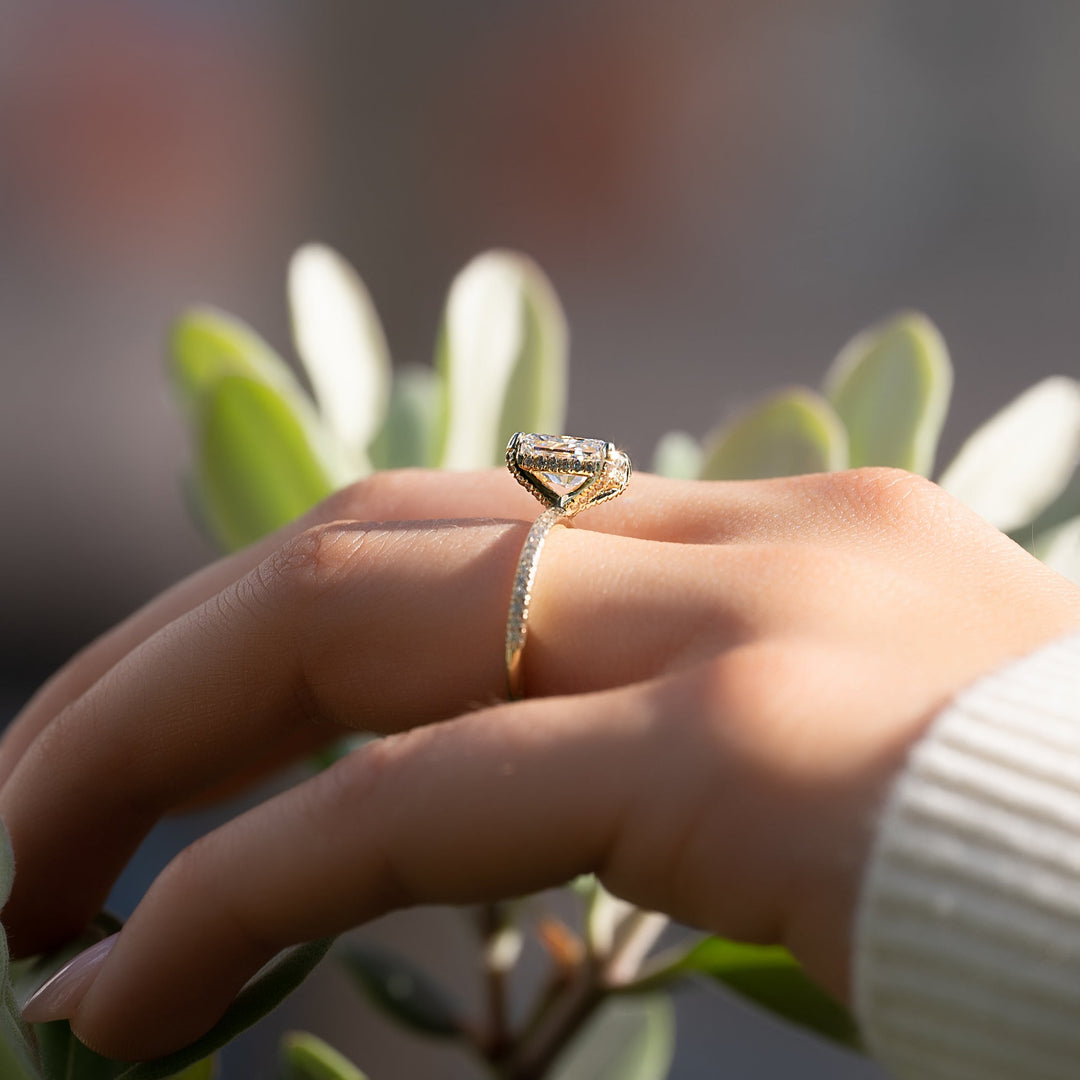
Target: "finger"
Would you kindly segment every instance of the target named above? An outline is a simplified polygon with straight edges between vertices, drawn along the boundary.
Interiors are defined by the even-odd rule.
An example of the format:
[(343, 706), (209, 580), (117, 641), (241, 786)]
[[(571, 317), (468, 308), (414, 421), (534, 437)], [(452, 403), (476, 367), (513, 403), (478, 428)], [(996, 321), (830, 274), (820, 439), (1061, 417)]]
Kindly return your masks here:
[[(168, 809), (195, 796), (309, 722), (332, 723), (385, 732), (457, 715), (505, 695), (504, 636), (507, 603), (525, 526), (477, 522), (371, 528), (339, 523), (307, 532), (229, 589), (147, 639), (62, 713), (31, 745), (0, 793), (0, 813), (8, 827), (21, 869), (4, 916), (15, 952), (35, 951), (75, 932), (100, 907), (115, 877), (153, 822)], [(700, 552), (689, 545), (661, 545), (617, 536), (558, 529), (550, 536), (533, 602), (535, 610), (526, 664), (526, 689), (533, 695), (615, 686), (666, 670), (738, 628), (715, 608), (714, 591), (704, 584), (722, 576), (704, 570)], [(734, 549), (716, 548), (713, 555), (727, 558)]]
[[(832, 974), (834, 990), (843, 988), (851, 888), (865, 854), (867, 813), (899, 759), (870, 737), (806, 729), (797, 687), (775, 696), (761, 676), (785, 661), (777, 651), (746, 649), (677, 675), (609, 691), (504, 705), (394, 737), (356, 752), (319, 776), (234, 820), (187, 849), (162, 873), (138, 908), (75, 1013), (73, 1027), (88, 1044), (120, 1058), (156, 1056), (189, 1042), (211, 1026), (246, 979), (272, 954), (286, 945), (339, 932), (396, 908), (421, 904), (489, 901), (537, 891), (592, 870), (625, 899), (741, 940), (809, 942), (816, 974)], [(816, 693), (835, 681), (813, 675), (823, 657), (815, 652), (801, 660)]]
[(619, 692), (596, 699), (504, 707), (412, 733), (359, 751), (327, 772), (211, 834), (177, 859), (161, 876), (129, 922), (76, 1016), (75, 1031), (92, 1047), (123, 1059), (157, 1056), (186, 1043), (210, 1026), (248, 976), (283, 944), (338, 932), (392, 908), (417, 903), (475, 901), (515, 895), (561, 883), (579, 872), (601, 867), (618, 842), (632, 794), (649, 784), (640, 749), (658, 718), (647, 697)]
[[(236, 582), (286, 542), (320, 522), (344, 519), (370, 522), (473, 517), (534, 518), (538, 503), (501, 470), (449, 476), (441, 471), (405, 470), (375, 475), (336, 494), (293, 523), (236, 554), (223, 559), (183, 580), (89, 646), (47, 682), (7, 729), (0, 744), (0, 785), (6, 780), (25, 751), (47, 723), (92, 686), (134, 648), (168, 624)], [(637, 474), (624, 497), (587, 512), (578, 521), (579, 527), (660, 540), (709, 542), (734, 535), (735, 530), (752, 525), (759, 529), (763, 510), (761, 495), (743, 485), (679, 483)]]
[(527, 516), (535, 505), (526, 492), (499, 473), (459, 474), (451, 486), (441, 473), (411, 470), (379, 474), (334, 495), (293, 523), (254, 544), (195, 573), (162, 594), (86, 648), (41, 688), (7, 729), (0, 744), (0, 785), (5, 781), (33, 739), (61, 710), (81, 695), (134, 648), (168, 624), (203, 603), (244, 576), (286, 542), (322, 521), (346, 518), (373, 521), (449, 517), (491, 517), (501, 512), (496, 507), (503, 505), (503, 516)]
[[(400, 470), (376, 474), (333, 495), (304, 516), (255, 544), (188, 577), (93, 643), (50, 679), (8, 728), (0, 741), (0, 786), (6, 780), (28, 746), (54, 717), (93, 685), (135, 647), (174, 620), (228, 587), (291, 539), (320, 522), (342, 520), (373, 522), (469, 517), (530, 518), (536, 515), (537, 502), (501, 470), (456, 474), (427, 470)], [(807, 508), (836, 500), (835, 481), (828, 476), (753, 482), (674, 481), (637, 473), (623, 496), (583, 513), (576, 521), (578, 528), (668, 542), (713, 544), (744, 540), (766, 540), (807, 533)]]

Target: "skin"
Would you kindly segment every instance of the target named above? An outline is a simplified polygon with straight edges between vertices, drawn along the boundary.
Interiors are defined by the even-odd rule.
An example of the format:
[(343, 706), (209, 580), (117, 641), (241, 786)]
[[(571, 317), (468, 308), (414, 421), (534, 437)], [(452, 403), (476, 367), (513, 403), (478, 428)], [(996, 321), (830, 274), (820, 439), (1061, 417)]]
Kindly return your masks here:
[(422, 472), (383, 474), (334, 496), (299, 524), (182, 582), (83, 652), (41, 689), (0, 743), (0, 812), (12, 836), (19, 873), (3, 918), (17, 955), (52, 947), (82, 928), (149, 827), (164, 813), (240, 785), (351, 727), (388, 736), (210, 833), (174, 858), (143, 899), (87, 990), (68, 1008), (77, 1035), (110, 1057), (141, 1059), (174, 1050), (207, 1030), (246, 979), (283, 945), (341, 931), (399, 906), (514, 897), (594, 870), (617, 895), (732, 938), (785, 943), (825, 987), (847, 996), (851, 919), (877, 813), (909, 749), (944, 703), (977, 677), (1080, 625), (1080, 592), (926, 480), (880, 469), (765, 482), (682, 483), (635, 475), (627, 494), (550, 533), (536, 581), (525, 661), (526, 700), (506, 704), (502, 652), (507, 603), (520, 547), (538, 504), (499, 472), (454, 477)]

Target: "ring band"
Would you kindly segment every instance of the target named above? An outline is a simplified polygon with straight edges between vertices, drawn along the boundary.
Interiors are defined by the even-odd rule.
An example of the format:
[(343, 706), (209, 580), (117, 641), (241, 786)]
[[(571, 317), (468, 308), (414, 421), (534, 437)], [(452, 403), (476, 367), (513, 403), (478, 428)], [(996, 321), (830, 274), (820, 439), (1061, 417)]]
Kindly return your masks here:
[(535, 519), (523, 545), (514, 579), (505, 634), (505, 655), (508, 695), (512, 701), (523, 697), (522, 659), (526, 640), (529, 609), (537, 566), (547, 536), (556, 525), (570, 526), (575, 515), (586, 508), (616, 497), (626, 489), (632, 470), (628, 456), (611, 443), (601, 440), (518, 432), (510, 438), (506, 452), (507, 469), (547, 508)]

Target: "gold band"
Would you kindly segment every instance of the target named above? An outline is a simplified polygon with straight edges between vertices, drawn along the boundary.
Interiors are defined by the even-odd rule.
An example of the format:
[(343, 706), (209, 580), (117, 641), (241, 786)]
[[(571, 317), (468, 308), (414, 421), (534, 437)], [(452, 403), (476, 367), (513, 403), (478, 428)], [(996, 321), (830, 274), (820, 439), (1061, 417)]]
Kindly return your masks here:
[(569, 526), (574, 515), (588, 507), (618, 496), (627, 486), (631, 472), (629, 457), (610, 443), (601, 440), (518, 432), (511, 438), (506, 451), (507, 465), (512, 475), (547, 507), (534, 522), (523, 545), (513, 584), (505, 637), (505, 658), (509, 699), (516, 700), (523, 696), (522, 663), (532, 591), (540, 555), (548, 534), (555, 525)]
[(522, 696), (522, 660), (527, 632), (527, 622), (533, 587), (539, 558), (549, 532), (557, 525), (570, 526), (570, 514), (558, 507), (552, 507), (539, 515), (532, 525), (522, 548), (513, 585), (506, 630), (505, 653), (509, 700), (519, 700)]

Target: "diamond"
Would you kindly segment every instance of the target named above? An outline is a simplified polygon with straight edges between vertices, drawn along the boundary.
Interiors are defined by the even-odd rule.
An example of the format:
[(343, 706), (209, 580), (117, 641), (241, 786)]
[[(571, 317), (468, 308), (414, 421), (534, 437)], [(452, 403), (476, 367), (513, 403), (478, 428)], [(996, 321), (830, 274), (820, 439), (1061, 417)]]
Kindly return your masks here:
[(629, 462), (625, 455), (603, 440), (550, 434), (518, 433), (509, 442), (506, 455), (508, 467), (518, 480), (546, 504), (575, 512), (585, 506), (612, 497), (624, 488), (629, 478)]

